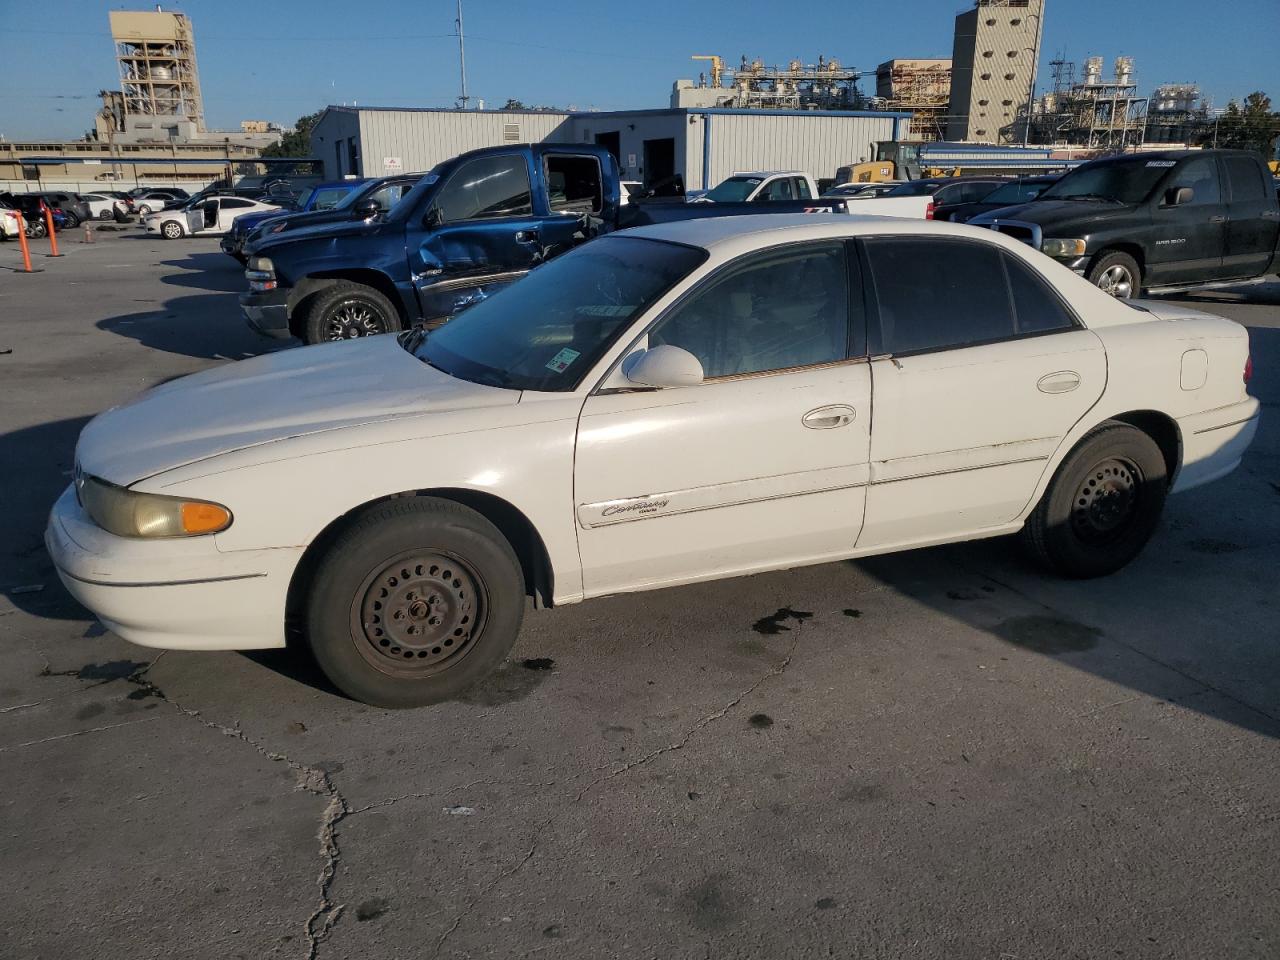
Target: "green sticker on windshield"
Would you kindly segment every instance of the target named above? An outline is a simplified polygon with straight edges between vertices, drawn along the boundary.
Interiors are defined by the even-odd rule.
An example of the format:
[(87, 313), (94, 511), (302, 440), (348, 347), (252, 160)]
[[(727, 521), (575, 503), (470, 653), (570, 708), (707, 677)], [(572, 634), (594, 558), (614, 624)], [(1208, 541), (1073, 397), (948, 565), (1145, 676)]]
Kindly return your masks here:
[(556, 373), (562, 373), (580, 356), (580, 352), (567, 347), (560, 350), (551, 360), (546, 363), (546, 367)]

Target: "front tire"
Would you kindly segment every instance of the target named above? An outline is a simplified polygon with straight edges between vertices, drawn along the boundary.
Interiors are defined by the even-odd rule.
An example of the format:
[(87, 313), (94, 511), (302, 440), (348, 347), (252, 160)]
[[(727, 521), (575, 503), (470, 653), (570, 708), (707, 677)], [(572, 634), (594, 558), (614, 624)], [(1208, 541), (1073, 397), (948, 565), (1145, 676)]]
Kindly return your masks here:
[(1037, 559), (1064, 576), (1080, 579), (1109, 575), (1126, 565), (1139, 554), (1157, 528), (1168, 492), (1169, 480), (1163, 453), (1150, 436), (1129, 425), (1110, 420), (1083, 438), (1060, 466), (1046, 492), (1021, 531), (1023, 541)]
[(309, 344), (346, 340), (402, 330), (400, 317), (390, 300), (375, 288), (349, 281), (339, 281), (311, 298), (302, 324), (303, 340)]
[(453, 698), (498, 667), (515, 642), (523, 617), (525, 594), (522, 569), (508, 541), (485, 517), (459, 504), (430, 497), (397, 498), (365, 510), (331, 542), (321, 557), (309, 589), (306, 616), (308, 642), (321, 669), (338, 688), (356, 700), (376, 706), (394, 708), (422, 706)]
[(1096, 260), (1088, 274), (1088, 279), (1101, 290), (1118, 299), (1128, 299), (1140, 295), (1142, 277), (1140, 268), (1135, 259), (1128, 254), (1120, 251), (1110, 251), (1103, 254)]
[(184, 235), (185, 231), (181, 224), (174, 221), (168, 221), (162, 224), (160, 232), (165, 239), (172, 240), (180, 239)]

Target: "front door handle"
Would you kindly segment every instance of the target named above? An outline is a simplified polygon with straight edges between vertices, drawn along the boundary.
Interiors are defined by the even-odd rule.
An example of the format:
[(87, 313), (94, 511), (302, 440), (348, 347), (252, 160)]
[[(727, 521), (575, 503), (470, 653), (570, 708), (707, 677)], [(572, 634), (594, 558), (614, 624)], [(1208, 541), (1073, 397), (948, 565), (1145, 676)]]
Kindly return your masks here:
[(845, 405), (830, 405), (817, 408), (806, 413), (801, 419), (804, 426), (813, 429), (829, 429), (841, 427), (853, 422), (857, 413), (852, 407)]
[(1215, 215), (1208, 218), (1208, 222), (1215, 223), (1226, 222), (1228, 218), (1224, 215)]
[(529, 230), (520, 230), (515, 233), (515, 241), (522, 243), (534, 243), (538, 241), (539, 236), (537, 231)]
[(1081, 376), (1074, 371), (1059, 371), (1048, 374), (1040, 378), (1037, 383), (1037, 388), (1042, 392), (1048, 394), (1057, 394), (1070, 392), (1078, 388), (1081, 383)]

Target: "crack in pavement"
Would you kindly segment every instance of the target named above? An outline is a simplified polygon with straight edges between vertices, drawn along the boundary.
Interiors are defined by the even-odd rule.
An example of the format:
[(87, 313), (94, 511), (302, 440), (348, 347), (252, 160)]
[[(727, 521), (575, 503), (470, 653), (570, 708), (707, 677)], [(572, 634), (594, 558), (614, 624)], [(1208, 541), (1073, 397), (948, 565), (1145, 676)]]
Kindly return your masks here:
[(491, 880), (463, 909), (438, 938), (431, 956), (438, 957), (449, 939), (484, 900), (488, 898), (498, 886), (524, 868), (536, 855), (543, 833), (571, 807), (575, 806), (597, 787), (667, 754), (682, 750), (707, 726), (723, 718), (767, 681), (784, 673), (793, 660), (804, 626), (804, 620), (797, 620), (792, 640), (784, 657), (718, 710), (697, 720), (681, 738), (665, 746), (657, 748), (634, 760), (614, 768), (608, 773), (589, 782), (571, 800), (542, 822), (535, 831), (531, 844), (522, 857)]
[(31, 741), (0, 747), (0, 753), (18, 749), (77, 737), (127, 726), (153, 721), (158, 718), (152, 716), (133, 720), (84, 729)]
[(337, 824), (351, 812), (350, 806), (325, 771), (294, 760), (284, 753), (269, 750), (247, 735), (238, 725), (228, 726), (207, 719), (197, 710), (188, 708), (169, 698), (146, 675), (164, 655), (163, 651), (153, 660), (124, 679), (171, 706), (179, 713), (222, 735), (242, 741), (268, 760), (287, 764), (298, 777), (294, 788), (328, 798), (317, 833), (323, 863), (316, 881), (319, 891), (319, 902), (305, 923), (307, 960), (315, 960), (320, 944), (328, 938), (346, 906), (342, 903), (334, 904), (329, 891), (342, 855), (335, 834)]

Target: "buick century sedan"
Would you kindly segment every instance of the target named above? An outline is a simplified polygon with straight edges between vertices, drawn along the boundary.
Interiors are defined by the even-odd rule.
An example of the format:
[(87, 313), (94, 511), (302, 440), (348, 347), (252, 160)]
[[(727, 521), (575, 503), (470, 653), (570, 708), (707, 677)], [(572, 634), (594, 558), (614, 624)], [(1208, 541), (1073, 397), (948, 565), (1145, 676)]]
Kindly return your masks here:
[(1118, 301), (1045, 256), (993, 230), (875, 217), (766, 215), (680, 222), (606, 235), (554, 260), (440, 328), (295, 349), (219, 367), (156, 387), (92, 420), (78, 441), (74, 481), (52, 509), (46, 541), (65, 586), (119, 636), (145, 646), (195, 650), (283, 647), (294, 623), (328, 677), (351, 697), (380, 706), (413, 706), (451, 698), (496, 667), (515, 643), (529, 597), (539, 606), (1019, 532), (1033, 556), (1069, 578), (1104, 576), (1132, 561), (1156, 530), (1167, 495), (1217, 479), (1237, 467), (1256, 430), (1260, 404), (1247, 393), (1250, 365), (1247, 332), (1231, 321), (1167, 304)]

